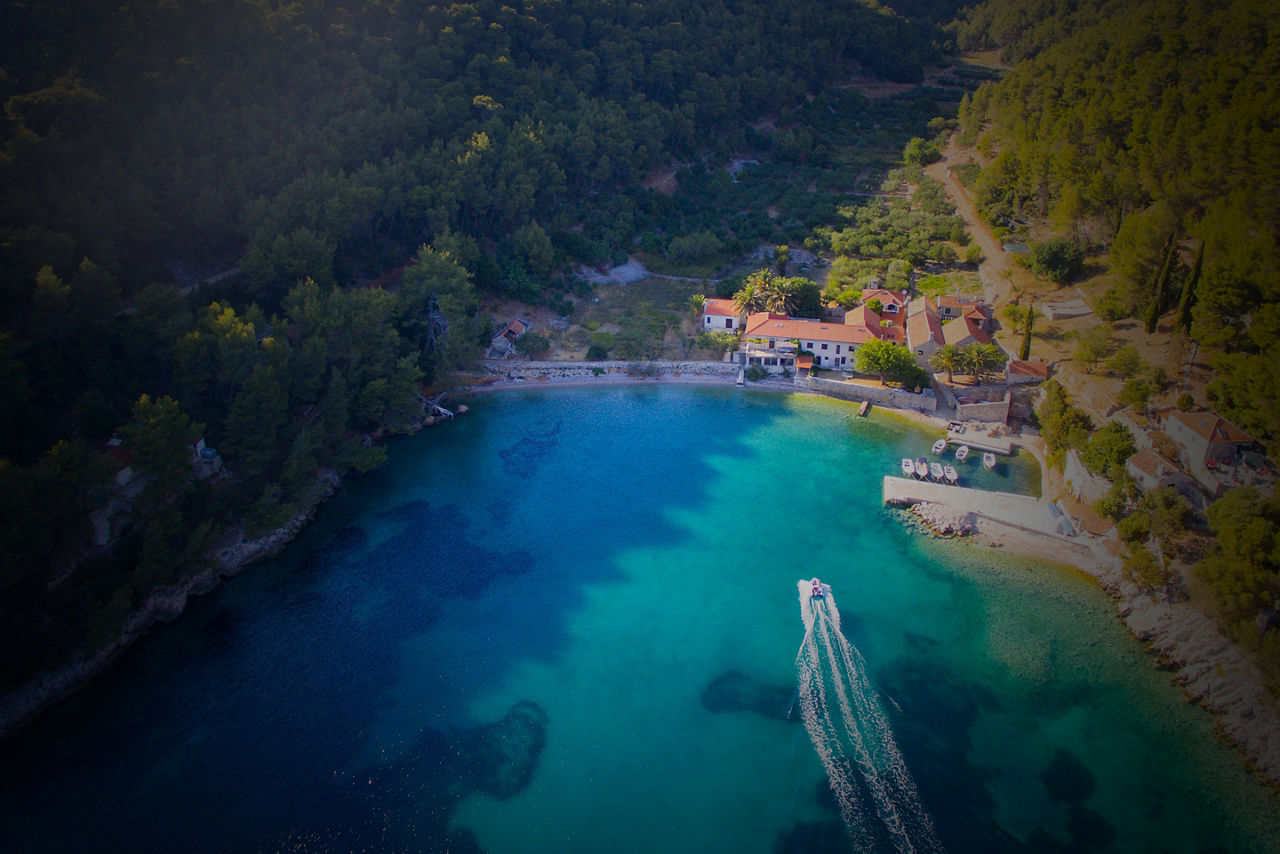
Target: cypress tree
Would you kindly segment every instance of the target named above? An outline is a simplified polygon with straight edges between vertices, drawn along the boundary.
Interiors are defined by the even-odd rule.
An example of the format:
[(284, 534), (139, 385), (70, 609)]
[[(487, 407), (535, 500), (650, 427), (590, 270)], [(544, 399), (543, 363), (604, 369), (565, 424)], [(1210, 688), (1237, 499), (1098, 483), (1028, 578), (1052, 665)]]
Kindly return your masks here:
[(1155, 292), (1146, 319), (1146, 333), (1155, 333), (1173, 261), (1176, 254), (1176, 231), (1171, 233), (1167, 241), (1164, 260), (1155, 283)]
[(1025, 361), (1029, 358), (1032, 334), (1036, 312), (1033, 305), (1028, 305), (1022, 340), (1020, 345), (1018, 358)]
[(1205, 242), (1202, 241), (1195, 261), (1191, 273), (1184, 282), (1179, 302), (1177, 323), (1188, 334), (1190, 334), (1192, 319), (1192, 309), (1195, 302), (1195, 292), (1201, 272), (1205, 249)]

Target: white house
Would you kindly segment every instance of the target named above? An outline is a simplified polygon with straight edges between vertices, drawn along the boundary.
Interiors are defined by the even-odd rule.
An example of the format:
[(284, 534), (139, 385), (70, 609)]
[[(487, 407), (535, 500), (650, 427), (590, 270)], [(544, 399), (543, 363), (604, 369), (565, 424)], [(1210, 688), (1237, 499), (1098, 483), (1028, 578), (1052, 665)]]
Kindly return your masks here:
[[(872, 328), (860, 322), (839, 324), (820, 320), (796, 318), (765, 312), (757, 312), (748, 317), (744, 333), (749, 348), (753, 345), (770, 351), (795, 352), (797, 340), (800, 349), (812, 352), (814, 367), (853, 370), (853, 356), (858, 346), (879, 337), (879, 327)], [(849, 314), (847, 319), (855, 317), (855, 312)]]
[(701, 329), (706, 332), (721, 331), (737, 332), (740, 327), (740, 314), (730, 299), (714, 298), (706, 298), (702, 314)]
[(1141, 449), (1126, 460), (1125, 469), (1134, 479), (1140, 489), (1145, 492), (1169, 485), (1186, 497), (1195, 507), (1204, 509), (1204, 496), (1196, 482), (1174, 463), (1151, 450)]
[(1253, 437), (1208, 409), (1190, 413), (1174, 410), (1166, 414), (1164, 428), (1166, 433), (1182, 447), (1188, 466), (1194, 469), (1212, 462), (1233, 463), (1239, 452), (1253, 445)]

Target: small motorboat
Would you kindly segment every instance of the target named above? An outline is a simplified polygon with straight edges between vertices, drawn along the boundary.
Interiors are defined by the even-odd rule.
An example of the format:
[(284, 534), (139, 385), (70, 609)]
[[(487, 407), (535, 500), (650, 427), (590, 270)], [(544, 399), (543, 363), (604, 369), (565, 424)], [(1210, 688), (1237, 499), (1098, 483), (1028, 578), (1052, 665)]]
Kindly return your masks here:
[(908, 457), (904, 457), (901, 461), (901, 466), (902, 472), (905, 477), (911, 477), (914, 473), (914, 463), (912, 459)]
[(871, 405), (871, 402), (868, 400), (862, 402), (858, 410), (857, 414), (860, 416), (865, 416), (868, 412)]
[(823, 584), (817, 577), (811, 579), (811, 598), (816, 599), (825, 598), (825, 592)]
[(932, 445), (932, 453), (936, 455), (942, 454), (945, 450), (947, 446), (947, 440), (944, 438), (940, 438)]
[(984, 469), (990, 470), (995, 468), (996, 462), (996, 458), (993, 452), (984, 452), (982, 458), (982, 462)]
[(944, 475), (943, 469), (941, 464), (937, 462), (931, 462), (929, 465), (929, 470), (931, 478), (936, 481), (942, 480)]
[(927, 478), (929, 471), (928, 461), (923, 457), (916, 458), (914, 465), (914, 469), (916, 476), (922, 479)]
[(955, 455), (956, 462), (964, 462), (971, 451), (968, 445), (960, 445), (956, 450)]
[(958, 482), (958, 473), (954, 466), (948, 464), (943, 467), (944, 478), (948, 483), (955, 484)]

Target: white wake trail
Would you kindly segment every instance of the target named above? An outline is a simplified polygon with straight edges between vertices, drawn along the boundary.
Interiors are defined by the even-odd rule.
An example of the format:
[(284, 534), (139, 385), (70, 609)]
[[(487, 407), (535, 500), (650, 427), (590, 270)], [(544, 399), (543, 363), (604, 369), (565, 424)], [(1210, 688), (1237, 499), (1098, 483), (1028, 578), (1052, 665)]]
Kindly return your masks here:
[(892, 734), (892, 729), (866, 672), (865, 661), (840, 631), (839, 611), (828, 588), (823, 598), (812, 599), (811, 582), (799, 581), (798, 590), (805, 635), (797, 655), (797, 675), (799, 703), (806, 730), (827, 773), (829, 784), (856, 850), (869, 851), (888, 843), (900, 854), (943, 850)]

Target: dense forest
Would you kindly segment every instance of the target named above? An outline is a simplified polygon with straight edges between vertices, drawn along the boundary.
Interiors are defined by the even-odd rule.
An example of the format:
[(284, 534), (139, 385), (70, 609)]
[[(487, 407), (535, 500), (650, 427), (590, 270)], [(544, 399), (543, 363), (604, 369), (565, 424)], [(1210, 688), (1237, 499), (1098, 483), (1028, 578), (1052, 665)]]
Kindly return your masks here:
[[(384, 438), (420, 424), (425, 399), (492, 334), (481, 298), (505, 295), (567, 309), (578, 286), (565, 270), (620, 260), (637, 248), (677, 264), (794, 240), (843, 221), (831, 168), (848, 166), (848, 148), (895, 152), (959, 91), (872, 102), (838, 84), (856, 76), (916, 84), (946, 46), (954, 3), (798, 2), (703, 0), (635, 3), (550, 0), (440, 4), (399, 0), (190, 2), (65, 0), (0, 6), (0, 100), (0, 396), (0, 634), (5, 650), (0, 689), (10, 689), (41, 669), (107, 644), (151, 593), (208, 565), (211, 546), (266, 532), (310, 506), (334, 476), (379, 465)], [(727, 180), (723, 164), (742, 153), (763, 161), (752, 187)], [(683, 191), (673, 196), (645, 190), (646, 176), (675, 170)]]
[(1280, 268), (1276, 263), (1280, 212), (1280, 27), (1270, 3), (1239, 0), (1228, 5), (1151, 0), (1139, 3), (1060, 4), (1075, 10), (1037, 21), (1021, 3), (986, 3), (958, 29), (961, 46), (990, 46), (993, 32), (1008, 34), (1010, 56), (1028, 56), (997, 84), (986, 84), (960, 106), (961, 138), (996, 153), (977, 182), (979, 200), (992, 215), (1048, 218), (1066, 236), (1095, 248), (1108, 248), (1116, 280), (1101, 309), (1107, 320), (1157, 318), (1175, 310), (1177, 323), (1214, 356), (1218, 377), (1208, 390), (1211, 403), (1275, 451), (1280, 449), (1280, 334)]
[[(1262, 442), (1273, 460), (1280, 454), (1280, 99), (1280, 21), (1271, 2), (1247, 0), (1218, 4), (1180, 0), (1088, 0), (1081, 2), (993, 0), (963, 14), (954, 31), (960, 48), (1000, 48), (1004, 61), (1017, 63), (1001, 81), (985, 84), (959, 106), (960, 141), (989, 157), (974, 186), (980, 203), (993, 220), (1029, 219), (1047, 223), (1065, 241), (1108, 261), (1111, 284), (1096, 309), (1105, 321), (1135, 319), (1150, 333), (1160, 330), (1188, 338), (1213, 371), (1206, 402)], [(1260, 650), (1274, 682), (1280, 685), (1280, 633), (1258, 631), (1256, 617), (1280, 596), (1280, 516), (1276, 499), (1241, 487), (1227, 493), (1208, 508), (1206, 523), (1216, 538), (1197, 563), (1194, 576), (1208, 602), (1239, 642)], [(1119, 509), (1121, 538), (1142, 543), (1162, 530), (1183, 533), (1187, 507), (1149, 495), (1141, 499), (1108, 497), (1104, 510)], [(1103, 441), (1107, 427), (1090, 438), (1091, 421), (1057, 396), (1046, 409), (1046, 441), (1084, 449), (1133, 446)], [(1167, 574), (1156, 565), (1135, 574), (1161, 579)], [(1138, 380), (1125, 386), (1138, 391), (1132, 403), (1148, 397)], [(1148, 550), (1130, 548), (1131, 557), (1152, 563)]]
[[(313, 504), (337, 475), (380, 465), (385, 438), (421, 424), (425, 400), (478, 352), (493, 330), (483, 301), (504, 296), (570, 313), (586, 287), (566, 272), (638, 255), (673, 272), (700, 277), (764, 245), (803, 245), (833, 260), (825, 298), (851, 304), (871, 281), (905, 287), (922, 265), (953, 269), (979, 259), (941, 186), (920, 172), (950, 134), (982, 157), (964, 176), (992, 222), (1035, 221), (1077, 266), (1083, 254), (1109, 263), (1111, 287), (1097, 309), (1107, 321), (1131, 318), (1193, 338), (1216, 370), (1207, 400), (1275, 451), (1280, 450), (1280, 271), (1275, 262), (1280, 223), (1280, 23), (1263, 0), (1234, 0), (1226, 6), (1188, 0), (991, 0), (963, 10), (955, 0), (810, 0), (776, 5), (754, 0), (521, 0), (451, 4), (399, 0), (59, 1), (0, 4), (0, 396), (0, 643), (0, 691), (110, 642), (129, 615), (157, 591), (209, 565), (211, 547), (266, 533)], [(1276, 590), (1280, 523), (1273, 500), (1239, 495), (1207, 517), (1229, 544), (1204, 558), (1202, 573), (1223, 618), (1240, 628)], [(1004, 74), (959, 64), (924, 79), (955, 51), (995, 49), (1011, 68)], [(901, 96), (869, 99), (848, 83), (852, 78), (907, 83)], [(951, 288), (959, 279), (937, 274), (916, 282), (923, 290)], [(754, 162), (738, 179), (723, 168), (736, 157)], [(649, 190), (660, 178), (679, 187), (676, 193)]]

